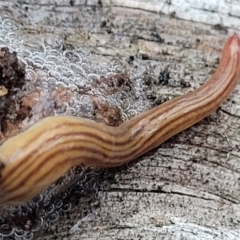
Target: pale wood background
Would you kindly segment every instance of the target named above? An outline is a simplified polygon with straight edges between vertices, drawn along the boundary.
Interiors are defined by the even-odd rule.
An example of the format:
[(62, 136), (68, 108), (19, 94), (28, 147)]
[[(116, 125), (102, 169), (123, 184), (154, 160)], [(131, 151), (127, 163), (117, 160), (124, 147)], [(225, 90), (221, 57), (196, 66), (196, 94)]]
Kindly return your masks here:
[[(115, 175), (114, 182), (109, 183), (108, 189), (99, 192), (98, 197), (87, 210), (93, 213), (82, 219), (81, 211), (86, 207), (81, 205), (49, 227), (38, 239), (198, 239), (240, 239), (240, 155), (239, 146), (240, 100), (239, 96), (240, 84), (226, 103), (221, 108), (225, 110), (215, 114), (165, 143), (161, 147), (142, 157), (140, 161), (130, 165)], [(101, 0), (81, 0), (71, 1), (35, 0), (19, 1), (15, 3), (1, 0), (0, 5), (2, 12), (8, 12), (16, 19), (24, 23), (22, 34), (34, 34), (40, 37), (45, 34), (59, 35), (68, 44), (78, 47), (85, 47), (102, 56), (113, 56), (117, 58), (127, 58), (131, 56), (135, 56), (137, 64), (142, 68), (159, 64), (161, 71), (168, 65), (172, 83), (176, 84), (183, 79), (190, 83), (191, 87), (187, 88), (164, 86), (158, 94), (165, 96), (176, 96), (190, 91), (206, 81), (216, 67), (221, 48), (226, 38), (234, 32), (240, 34), (240, 2), (236, 0), (221, 1), (209, 0), (178, 0)], [(148, 60), (141, 60), (141, 54), (148, 54)]]

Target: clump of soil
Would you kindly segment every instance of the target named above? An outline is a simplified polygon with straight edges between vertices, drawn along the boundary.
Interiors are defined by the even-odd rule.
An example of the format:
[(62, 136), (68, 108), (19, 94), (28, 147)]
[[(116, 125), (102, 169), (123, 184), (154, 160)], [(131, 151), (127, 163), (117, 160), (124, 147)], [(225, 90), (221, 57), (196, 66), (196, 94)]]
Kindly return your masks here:
[(117, 92), (125, 86), (126, 86), (130, 87), (129, 76), (128, 74), (124, 73), (117, 73), (113, 75), (108, 77), (104, 77), (102, 76), (98, 81), (97, 79), (94, 85), (93, 83), (93, 86), (104, 91), (105, 92), (110, 95), (115, 93)]
[(119, 126), (123, 121), (122, 116), (122, 114), (120, 109), (118, 106), (112, 105), (112, 106), (108, 103), (99, 98), (95, 98), (94, 101), (95, 112), (95, 116), (94, 120), (103, 124), (115, 127)]
[(18, 60), (16, 51), (11, 53), (7, 47), (2, 47), (4, 48), (0, 48), (0, 132), (1, 134), (0, 139), (1, 142), (3, 135), (10, 131), (12, 131), (14, 127), (28, 115), (30, 108), (25, 106), (21, 106), (21, 99), (17, 96), (21, 90), (25, 82), (25, 66), (22, 62)]

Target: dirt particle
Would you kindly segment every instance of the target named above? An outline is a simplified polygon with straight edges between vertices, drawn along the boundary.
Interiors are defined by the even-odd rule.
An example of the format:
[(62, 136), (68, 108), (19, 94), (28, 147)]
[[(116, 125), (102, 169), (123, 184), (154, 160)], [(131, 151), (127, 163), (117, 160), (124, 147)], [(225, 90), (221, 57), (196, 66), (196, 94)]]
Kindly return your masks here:
[(4, 86), (0, 86), (0, 97), (3, 96), (7, 95), (8, 91), (8, 89)]
[(55, 87), (57, 88), (53, 91), (52, 96), (54, 100), (55, 104), (56, 109), (57, 108), (61, 107), (64, 102), (69, 102), (73, 95), (70, 91), (69, 89), (62, 87)]
[(110, 95), (115, 93), (117, 92), (125, 86), (129, 86), (129, 78), (128, 74), (122, 73), (118, 73), (108, 77), (101, 77), (98, 81), (97, 79), (94, 85), (92, 86), (100, 89), (104, 91), (105, 93)]
[(20, 94), (22, 88), (25, 83), (25, 66), (22, 62), (18, 60), (16, 52), (10, 52), (7, 47), (0, 48), (0, 129), (1, 134), (0, 139), (1, 143), (3, 134), (9, 133), (11, 135), (8, 128), (10, 125), (15, 126), (26, 117), (31, 109), (30, 108), (22, 107)]
[(23, 97), (21, 103), (22, 101), (22, 106), (24, 107), (28, 107), (32, 108), (36, 105), (38, 101), (40, 96), (40, 92), (39, 91), (35, 91)]
[(163, 85), (168, 85), (170, 77), (170, 73), (168, 69), (167, 68), (165, 69), (164, 70), (160, 72), (159, 77), (159, 83)]
[(95, 121), (102, 123), (106, 125), (113, 126), (118, 126), (123, 122), (122, 115), (121, 111), (119, 107), (114, 105), (111, 105), (102, 99), (98, 98), (96, 98), (94, 99), (95, 111)]

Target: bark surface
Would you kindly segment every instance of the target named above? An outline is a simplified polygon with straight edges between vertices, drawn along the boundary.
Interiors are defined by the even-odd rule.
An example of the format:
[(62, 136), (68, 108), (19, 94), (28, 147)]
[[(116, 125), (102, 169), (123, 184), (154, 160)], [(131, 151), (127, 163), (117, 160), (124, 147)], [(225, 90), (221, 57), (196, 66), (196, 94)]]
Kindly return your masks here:
[[(169, 140), (137, 161), (113, 172), (111, 181), (105, 181), (104, 189), (99, 189), (93, 200), (87, 199), (76, 207), (64, 214), (41, 233), (38, 239), (168, 239), (240, 239), (240, 151), (239, 147), (240, 101), (239, 95), (240, 83), (234, 92), (218, 111), (194, 126)], [(47, 36), (59, 39), (65, 48), (82, 48), (90, 50), (100, 62), (104, 58), (124, 61), (127, 70), (134, 68), (157, 83), (148, 85), (139, 97), (146, 100), (146, 105), (136, 109), (137, 113), (169, 98), (184, 94), (196, 88), (208, 79), (216, 67), (224, 41), (234, 32), (240, 34), (240, 7), (237, 1), (203, 1), (111, 0), (78, 0), (72, 1), (30, 0), (13, 3), (1, 0), (0, 5), (2, 15), (6, 14), (22, 25), (21, 33), (26, 39), (31, 37), (40, 38)], [(130, 77), (132, 81), (138, 81), (138, 77)], [(165, 85), (158, 82), (167, 81)]]

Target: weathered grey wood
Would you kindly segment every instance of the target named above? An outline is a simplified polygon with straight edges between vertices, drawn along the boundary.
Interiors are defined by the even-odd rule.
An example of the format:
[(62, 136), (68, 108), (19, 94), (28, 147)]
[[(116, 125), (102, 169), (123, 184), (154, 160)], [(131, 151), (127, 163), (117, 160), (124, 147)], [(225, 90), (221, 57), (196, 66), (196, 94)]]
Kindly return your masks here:
[[(104, 239), (240, 239), (240, 188), (239, 184), (240, 174), (239, 130), (240, 102), (239, 94), (240, 84), (235, 91), (219, 112), (166, 142), (162, 146), (143, 157), (137, 163), (131, 164), (124, 170), (115, 175), (114, 181), (107, 189), (98, 193), (98, 199), (89, 204), (83, 205), (62, 217), (48, 228), (39, 239)], [(222, 45), (226, 38), (234, 32), (240, 33), (240, 10), (238, 1), (203, 1), (111, 0), (76, 0), (73, 7), (66, 1), (28, 0), (18, 4), (0, 0), (1, 12), (7, 12), (24, 25), (19, 33), (24, 38), (32, 37), (39, 38), (49, 35), (63, 41), (66, 47), (82, 48), (91, 50), (101, 58), (123, 60), (128, 71), (133, 69), (126, 63), (130, 55), (136, 57), (132, 63), (139, 67), (138, 74), (146, 72), (156, 80), (160, 72), (168, 67), (171, 77), (170, 86), (159, 86), (151, 90), (159, 97), (172, 97), (189, 92), (205, 82), (216, 66)], [(192, 86), (188, 88), (180, 88), (180, 80), (184, 80)], [(146, 99), (146, 104), (136, 112), (150, 108), (152, 103)], [(85, 217), (82, 211), (86, 208), (91, 213)], [(143, 54), (149, 55), (147, 60), (141, 59)]]

